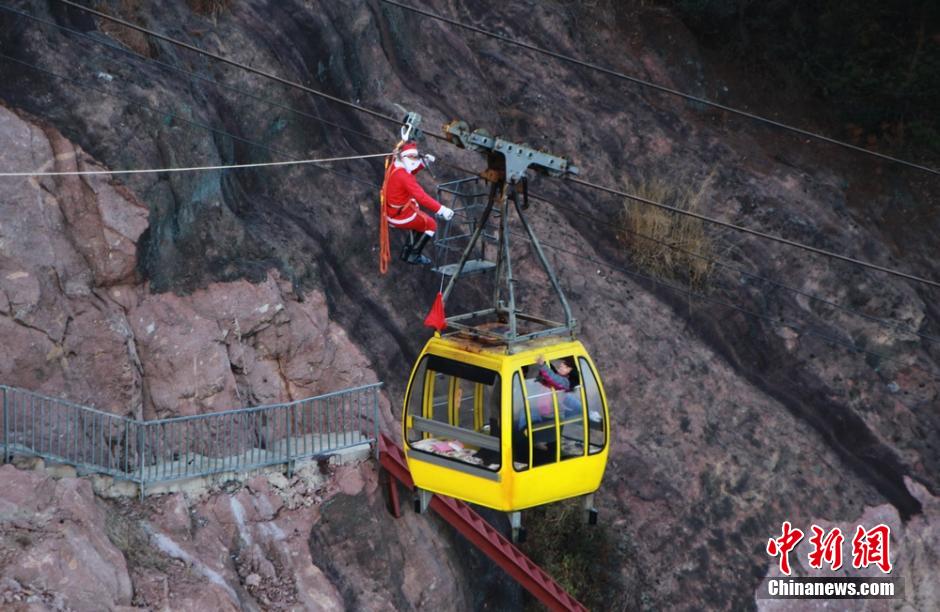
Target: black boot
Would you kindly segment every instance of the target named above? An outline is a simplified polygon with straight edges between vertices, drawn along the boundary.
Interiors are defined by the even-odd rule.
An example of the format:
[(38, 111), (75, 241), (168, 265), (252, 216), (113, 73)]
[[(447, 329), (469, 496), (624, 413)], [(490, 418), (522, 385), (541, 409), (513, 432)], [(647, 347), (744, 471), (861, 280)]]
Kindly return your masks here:
[(400, 260), (403, 261), (408, 262), (411, 254), (420, 236), (419, 232), (410, 231), (402, 247), (400, 254)]
[(406, 261), (411, 264), (416, 265), (424, 265), (426, 266), (431, 264), (431, 260), (427, 257), (421, 254), (422, 250), (430, 240), (431, 236), (425, 233), (420, 238), (413, 248), (412, 247)]

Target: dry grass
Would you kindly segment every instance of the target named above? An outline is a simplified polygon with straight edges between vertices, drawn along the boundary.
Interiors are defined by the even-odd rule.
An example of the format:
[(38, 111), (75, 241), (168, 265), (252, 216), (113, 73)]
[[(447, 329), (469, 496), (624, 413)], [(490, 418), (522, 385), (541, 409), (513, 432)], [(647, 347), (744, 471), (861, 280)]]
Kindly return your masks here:
[[(98, 27), (103, 33), (136, 53), (150, 58), (154, 57), (146, 34), (107, 20), (99, 19)], [(139, 0), (121, 0), (117, 12), (107, 4), (101, 1), (94, 6), (97, 10), (118, 16), (126, 20), (140, 22), (138, 11)]]
[[(148, 35), (107, 20), (100, 19), (98, 24), (101, 31), (116, 41), (135, 52), (146, 57), (155, 57), (154, 52), (151, 47)], [(116, 15), (138, 23), (142, 22), (139, 9), (141, 4), (141, 0), (120, 0), (116, 12), (109, 3), (99, 2), (95, 4), (95, 8), (100, 11)], [(187, 0), (187, 4), (194, 13), (208, 17), (214, 20), (230, 8), (231, 0)]]
[[(618, 237), (631, 253), (634, 262), (656, 277), (663, 278), (681, 279), (696, 287), (705, 286), (714, 265), (706, 258), (714, 258), (715, 246), (702, 220), (632, 200), (627, 200), (624, 204)], [(648, 200), (665, 204), (680, 210), (695, 212), (699, 207), (703, 195), (714, 174), (714, 169), (695, 190), (686, 184), (667, 183), (659, 178), (642, 183), (627, 185), (626, 190)]]
[(150, 539), (142, 524), (142, 520), (136, 517), (128, 516), (113, 508), (108, 508), (105, 526), (106, 535), (114, 546), (122, 552), (130, 565), (137, 568), (151, 568), (166, 572), (169, 564), (168, 558), (151, 544)]
[(215, 19), (230, 8), (231, 0), (187, 0), (188, 5), (192, 11), (198, 14), (210, 17)]

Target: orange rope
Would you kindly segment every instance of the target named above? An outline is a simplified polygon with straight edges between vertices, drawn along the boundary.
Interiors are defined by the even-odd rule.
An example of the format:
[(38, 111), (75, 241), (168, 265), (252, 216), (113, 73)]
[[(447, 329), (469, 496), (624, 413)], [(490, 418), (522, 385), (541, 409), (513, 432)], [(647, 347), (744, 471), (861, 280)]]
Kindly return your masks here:
[(379, 240), (379, 267), (380, 273), (384, 275), (387, 271), (390, 260), (390, 244), (386, 205), (386, 194), (385, 192), (389, 178), (394, 167), (392, 161), (404, 143), (404, 141), (400, 141), (396, 145), (391, 155), (388, 156), (385, 161), (385, 172), (382, 186), (380, 192), (380, 217)]
[(385, 160), (385, 173), (382, 187), (380, 191), (380, 217), (379, 240), (379, 267), (380, 273), (384, 275), (387, 271), (390, 260), (390, 252), (389, 233), (386, 206), (386, 196), (385, 191), (390, 175), (390, 171), (393, 167), (391, 163), (392, 155)]

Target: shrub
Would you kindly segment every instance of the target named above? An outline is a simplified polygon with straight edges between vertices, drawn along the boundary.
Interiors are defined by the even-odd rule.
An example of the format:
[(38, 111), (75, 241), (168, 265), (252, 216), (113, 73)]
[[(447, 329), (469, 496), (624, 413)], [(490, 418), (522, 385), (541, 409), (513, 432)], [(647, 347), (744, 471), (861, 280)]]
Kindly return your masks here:
[(577, 498), (539, 507), (526, 512), (527, 539), (522, 547), (526, 554), (561, 585), (568, 593), (593, 610), (609, 609), (614, 594), (622, 591), (618, 575), (625, 561), (619, 557), (616, 536), (606, 524), (587, 525), (581, 499)]
[[(150, 58), (155, 57), (150, 47), (149, 38), (146, 34), (105, 19), (99, 19), (98, 27), (104, 34), (138, 54)], [(120, 0), (117, 10), (113, 10), (110, 6), (102, 2), (97, 3), (93, 6), (98, 10), (118, 16), (126, 20), (139, 21), (139, 0)]]
[[(654, 276), (662, 278), (677, 278), (699, 287), (704, 286), (712, 270), (713, 244), (702, 220), (641, 202), (627, 200), (624, 204), (618, 237), (631, 253), (634, 262)], [(714, 169), (696, 190), (657, 179), (627, 186), (627, 191), (645, 199), (687, 211), (696, 211), (704, 191), (714, 174)]]

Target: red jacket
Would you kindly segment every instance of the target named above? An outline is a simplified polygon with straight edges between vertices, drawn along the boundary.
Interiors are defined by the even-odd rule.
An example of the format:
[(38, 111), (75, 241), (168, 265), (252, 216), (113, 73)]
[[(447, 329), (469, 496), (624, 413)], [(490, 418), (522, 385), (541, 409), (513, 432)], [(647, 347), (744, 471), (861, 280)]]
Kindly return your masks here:
[(421, 206), (427, 209), (432, 213), (437, 213), (440, 208), (441, 204), (425, 192), (414, 176), (402, 167), (397, 166), (392, 168), (385, 189), (386, 205), (388, 217), (396, 218), (409, 215), (401, 207), (406, 206), (410, 200), (414, 200)]

